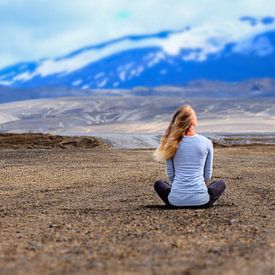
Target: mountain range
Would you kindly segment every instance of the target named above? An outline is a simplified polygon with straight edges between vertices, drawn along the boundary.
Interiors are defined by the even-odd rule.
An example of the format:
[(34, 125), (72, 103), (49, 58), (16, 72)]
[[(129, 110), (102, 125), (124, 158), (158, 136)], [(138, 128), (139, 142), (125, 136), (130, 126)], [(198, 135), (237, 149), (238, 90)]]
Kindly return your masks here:
[[(272, 84), (269, 93), (274, 93), (275, 63), (275, 17), (269, 16), (259, 18), (244, 16), (233, 22), (224, 22), (220, 24), (211, 23), (197, 26), (190, 26), (174, 31), (163, 31), (155, 34), (137, 35), (131, 35), (99, 44), (82, 48), (63, 56), (52, 58), (45, 58), (35, 61), (23, 62), (0, 69), (0, 98), (10, 92), (15, 95), (9, 99), (3, 99), (2, 103), (16, 99), (41, 98), (41, 94), (50, 88), (60, 92), (65, 96), (73, 94), (81, 95), (80, 90), (86, 95), (92, 90), (115, 89), (123, 90), (130, 89), (153, 88), (167, 86), (179, 87), (199, 85), (207, 83), (226, 83), (230, 86), (240, 82), (245, 83), (252, 81), (251, 86), (268, 79)], [(254, 91), (261, 91), (261, 87), (255, 87)]]
[(46, 99), (29, 100), (0, 104), (0, 132), (48, 132), (56, 134), (77, 135), (88, 135), (102, 133), (161, 133), (167, 126), (174, 112), (180, 105), (187, 104), (191, 104), (196, 111), (198, 118), (200, 131), (221, 132), (269, 132), (274, 129), (275, 121), (275, 100), (266, 98), (248, 99), (237, 98), (227, 99), (222, 99), (214, 98), (201, 100), (201, 98), (190, 98), (163, 96), (129, 96), (119, 96), (113, 97), (109, 96), (69, 97)]

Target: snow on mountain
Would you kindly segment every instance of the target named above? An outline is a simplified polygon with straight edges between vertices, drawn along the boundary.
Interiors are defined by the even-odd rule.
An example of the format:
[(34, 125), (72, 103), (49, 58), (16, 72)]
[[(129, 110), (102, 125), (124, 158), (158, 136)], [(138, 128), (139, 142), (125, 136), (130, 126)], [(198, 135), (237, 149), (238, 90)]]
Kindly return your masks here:
[(259, 18), (245, 16), (234, 22), (209, 23), (201, 26), (193, 26), (177, 31), (166, 31), (151, 35), (136, 35), (128, 36), (97, 45), (83, 48), (64, 56), (52, 59), (42, 59), (36, 62), (23, 62), (0, 70), (0, 85), (7, 87), (20, 88), (59, 87), (76, 88), (85, 90), (94, 89), (131, 88), (139, 86), (181, 85), (189, 81), (203, 79), (226, 81), (238, 81), (253, 78), (262, 78), (266, 77), (275, 78), (275, 56), (274, 52), (275, 44), (275, 17), (270, 16)]

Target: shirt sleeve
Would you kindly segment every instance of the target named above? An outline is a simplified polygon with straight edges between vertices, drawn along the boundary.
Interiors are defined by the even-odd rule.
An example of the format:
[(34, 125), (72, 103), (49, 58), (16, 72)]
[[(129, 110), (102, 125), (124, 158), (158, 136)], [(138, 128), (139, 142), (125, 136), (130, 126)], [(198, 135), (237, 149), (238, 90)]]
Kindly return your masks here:
[(204, 168), (204, 177), (205, 181), (210, 180), (212, 175), (213, 165), (213, 144), (211, 140), (208, 147), (208, 151), (206, 160)]
[(173, 168), (172, 158), (171, 158), (167, 160), (166, 161), (166, 174), (169, 178), (169, 179), (172, 184), (175, 175), (174, 166)]

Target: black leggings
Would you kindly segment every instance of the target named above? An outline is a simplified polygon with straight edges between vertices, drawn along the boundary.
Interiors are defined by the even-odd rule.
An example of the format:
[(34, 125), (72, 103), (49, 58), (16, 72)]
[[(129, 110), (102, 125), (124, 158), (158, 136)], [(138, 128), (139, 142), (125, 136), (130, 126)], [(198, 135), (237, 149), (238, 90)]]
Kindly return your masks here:
[(221, 179), (218, 180), (213, 182), (207, 186), (208, 188), (208, 192), (210, 196), (210, 200), (206, 204), (193, 206), (175, 206), (170, 204), (168, 200), (168, 196), (170, 192), (171, 188), (171, 183), (170, 185), (167, 181), (161, 180), (159, 180), (154, 183), (154, 188), (157, 193), (162, 200), (163, 200), (166, 205), (172, 208), (204, 208), (211, 207), (216, 200), (221, 196), (224, 191), (226, 187), (225, 182)]

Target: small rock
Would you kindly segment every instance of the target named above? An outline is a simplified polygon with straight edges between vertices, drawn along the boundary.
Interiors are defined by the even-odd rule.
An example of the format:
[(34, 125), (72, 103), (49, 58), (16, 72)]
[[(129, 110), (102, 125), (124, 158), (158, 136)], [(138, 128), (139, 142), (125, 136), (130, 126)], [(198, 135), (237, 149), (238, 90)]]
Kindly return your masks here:
[(238, 221), (236, 219), (232, 219), (230, 220), (229, 221), (229, 225), (232, 225), (236, 223)]
[(220, 254), (221, 252), (221, 247), (217, 246), (215, 246), (213, 247), (208, 251), (216, 254)]

